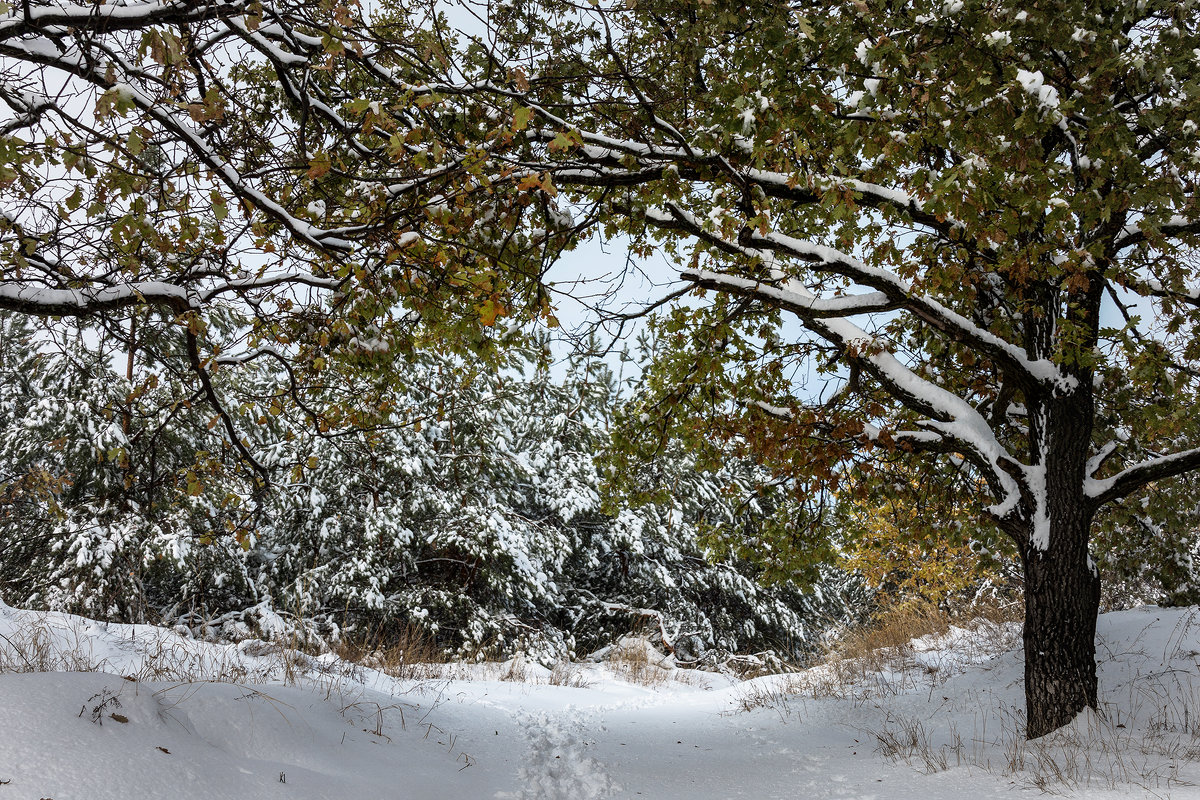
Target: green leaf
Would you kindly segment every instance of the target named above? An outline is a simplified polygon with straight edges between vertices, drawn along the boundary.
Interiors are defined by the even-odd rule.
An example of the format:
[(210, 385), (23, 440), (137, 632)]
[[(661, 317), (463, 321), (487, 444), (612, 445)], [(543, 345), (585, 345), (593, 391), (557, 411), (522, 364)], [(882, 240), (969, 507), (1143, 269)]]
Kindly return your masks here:
[(570, 137), (559, 131), (549, 145), (549, 148), (552, 152), (557, 151), (565, 151), (571, 149), (574, 145)]
[(523, 106), (518, 106), (515, 110), (513, 116), (513, 125), (512, 129), (514, 132), (521, 131), (527, 128), (534, 114), (533, 109)]

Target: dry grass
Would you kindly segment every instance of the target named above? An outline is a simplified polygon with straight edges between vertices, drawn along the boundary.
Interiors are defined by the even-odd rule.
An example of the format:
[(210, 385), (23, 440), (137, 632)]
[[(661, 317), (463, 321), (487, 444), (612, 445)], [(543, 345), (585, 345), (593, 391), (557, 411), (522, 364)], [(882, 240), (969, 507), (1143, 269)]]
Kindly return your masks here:
[(659, 686), (666, 683), (676, 671), (673, 661), (655, 649), (648, 640), (643, 637), (627, 636), (619, 641), (606, 662), (607, 666), (620, 678), (643, 686)]
[[(1144, 726), (1127, 726), (1116, 721), (1115, 706), (1104, 713), (1087, 713), (1071, 725), (1032, 741), (1024, 739), (1025, 722), (1023, 710), (1013, 707), (982, 709), (979, 717), (989, 717), (992, 722), (978, 725), (966, 741), (952, 723), (944, 730), (930, 730), (922, 719), (889, 713), (881, 726), (863, 730), (876, 740), (878, 753), (890, 761), (908, 764), (919, 771), (929, 774), (964, 765), (1010, 778), (1015, 784), (1049, 793), (1064, 793), (1090, 789), (1125, 790), (1135, 786), (1148, 796), (1163, 797), (1176, 788), (1193, 786), (1180, 772), (1181, 766), (1200, 758), (1200, 739), (1195, 731), (1164, 735)], [(1192, 700), (1187, 702), (1191, 713), (1197, 710)]]
[(93, 635), (86, 628), (103, 624), (57, 614), (23, 612), (25, 624), (8, 634), (0, 635), (0, 673), (61, 672), (104, 672), (120, 675), (130, 681), (220, 682), (242, 684), (318, 682), (332, 683), (358, 667), (344, 662), (322, 662), (298, 649), (260, 640), (248, 640), (235, 645), (196, 647), (193, 642), (169, 630), (148, 627), (128, 628), (123, 638), (110, 642), (108, 647), (125, 652), (119, 663), (95, 651)]
[(246, 683), (257, 676), (248, 670), (237, 653), (209, 648), (202, 653), (187, 646), (186, 641), (167, 631), (150, 631), (132, 632), (119, 646), (138, 656), (139, 667), (131, 672), (121, 670), (108, 659), (95, 652), (84, 621), (54, 615), (25, 612), (27, 624), (8, 635), (0, 636), (0, 672), (98, 672), (123, 673), (129, 680), (185, 680), (197, 678)]
[(847, 631), (827, 646), (815, 669), (808, 672), (808, 689), (816, 696), (845, 697), (854, 695), (883, 696), (929, 684), (936, 685), (948, 677), (937, 650), (926, 647), (933, 639), (946, 636), (954, 626), (970, 631), (965, 640), (956, 644), (957, 651), (969, 661), (981, 661), (1010, 650), (1017, 641), (1021, 608), (1012, 604), (975, 604), (952, 616), (929, 602), (916, 601), (891, 607), (880, 613), (867, 624)]
[(499, 665), (498, 680), (531, 684), (586, 688), (599, 678), (598, 670), (605, 669), (617, 679), (648, 687), (661, 687), (670, 682), (705, 686), (708, 674), (699, 670), (677, 667), (673, 657), (658, 650), (645, 637), (629, 635), (608, 648), (601, 660), (602, 667), (590, 662), (578, 663), (562, 660), (557, 662), (548, 670), (520, 654)]
[(499, 680), (507, 682), (526, 683), (536, 683), (535, 671), (534, 667), (523, 654), (519, 653), (512, 658), (500, 665)]
[(445, 653), (428, 633), (414, 626), (409, 626), (384, 636), (377, 632), (361, 638), (340, 642), (333, 651), (342, 660), (376, 670), (399, 679), (425, 680), (443, 678), (448, 659)]
[(868, 730), (869, 734), (875, 738), (878, 752), (885, 758), (893, 762), (902, 761), (927, 774), (939, 772), (949, 768), (952, 759), (955, 766), (962, 765), (964, 744), (954, 725), (950, 726), (950, 742), (937, 748), (930, 743), (930, 734), (920, 720), (913, 718), (898, 718), (889, 714), (884, 725), (877, 730)]
[(785, 673), (764, 679), (752, 680), (739, 686), (736, 695), (735, 712), (750, 712), (760, 708), (768, 708), (776, 711), (782, 720), (786, 720), (797, 715), (799, 706), (810, 687), (807, 676), (799, 673)]
[(586, 666), (572, 663), (568, 661), (558, 661), (551, 670), (548, 682), (551, 685), (575, 688), (586, 688), (592, 685), (592, 681), (588, 678)]
[(103, 660), (95, 656), (85, 644), (86, 640), (79, 629), (65, 626), (53, 626), (43, 615), (31, 615), (31, 624), (10, 635), (0, 635), (0, 673), (65, 672), (82, 672), (95, 671), (102, 668)]
[(951, 621), (950, 616), (935, 605), (924, 601), (917, 601), (891, 607), (879, 614), (866, 625), (849, 631), (834, 644), (832, 652), (845, 659), (854, 659), (883, 666), (889, 661), (891, 653), (910, 651), (912, 640), (928, 635), (940, 635), (948, 632)]
[[(275, 641), (248, 639), (229, 645), (212, 643), (196, 646), (198, 641), (176, 631), (160, 628), (119, 626), (126, 638), (115, 643), (120, 665), (137, 664), (136, 668), (123, 668), (94, 650), (96, 622), (57, 613), (18, 612), (24, 619), (10, 634), (0, 636), (0, 672), (72, 671), (122, 673), (131, 680), (202, 681), (254, 684), (279, 682), (289, 685), (300, 683), (332, 686), (344, 677), (364, 681), (364, 670), (376, 670), (396, 679), (422, 682), (461, 679), (488, 679), (583, 688), (594, 682), (595, 665), (560, 661), (548, 670), (520, 654), (504, 663), (452, 661), (432, 637), (417, 627), (373, 631), (356, 637), (346, 637), (327, 652), (296, 636)], [(660, 653), (645, 637), (627, 636), (614, 645), (604, 664), (618, 679), (653, 687), (671, 682), (704, 684), (708, 673), (678, 668), (671, 656)], [(114, 644), (110, 636), (105, 651), (115, 659)]]
[(1033, 741), (1025, 740), (1025, 712), (1018, 706), (992, 706), (984, 701), (975, 715), (975, 729), (966, 744), (954, 728), (932, 732), (925, 727), (931, 722), (889, 713), (878, 729), (869, 729), (882, 755), (928, 773), (964, 764), (1009, 777), (1015, 784), (1049, 793), (1066, 793), (1100, 789), (1127, 792), (1134, 787), (1147, 797), (1167, 797), (1181, 787), (1188, 796), (1195, 796), (1195, 784), (1188, 779), (1200, 757), (1200, 673), (1186, 665), (1198, 654), (1180, 642), (1190, 641), (1191, 626), (1200, 626), (1200, 613), (1194, 611), (1180, 622), (1164, 650), (1149, 651), (1135, 640), (1132, 648), (1119, 654), (1128, 663), (1154, 665), (1117, 673), (1121, 682), (1108, 686), (1098, 711), (1085, 711), (1071, 724)]

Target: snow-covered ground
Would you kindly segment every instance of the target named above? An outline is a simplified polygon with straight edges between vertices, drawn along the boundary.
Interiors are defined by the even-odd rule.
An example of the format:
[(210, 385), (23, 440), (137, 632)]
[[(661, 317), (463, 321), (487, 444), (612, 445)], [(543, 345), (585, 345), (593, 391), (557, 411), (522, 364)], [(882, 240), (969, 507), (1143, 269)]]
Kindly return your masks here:
[(1013, 631), (952, 629), (948, 636), (920, 640), (888, 669), (863, 671), (848, 665), (747, 681), (618, 661), (549, 670), (518, 664), (457, 668), (455, 678), (398, 679), (328, 657), (312, 659), (257, 642), (222, 647), (188, 640), (158, 628), (101, 624), (66, 615), (35, 614), (0, 606), (0, 800), (101, 800), (105, 798), (359, 798), (577, 800), (606, 797), (705, 800), (716, 798), (1007, 798), (1044, 790), (1078, 797), (1200, 797), (1200, 610), (1146, 608), (1105, 615), (1098, 626), (1104, 715), (1086, 714), (1061, 733), (1030, 745), (1021, 738), (1021, 656), (1012, 646)]

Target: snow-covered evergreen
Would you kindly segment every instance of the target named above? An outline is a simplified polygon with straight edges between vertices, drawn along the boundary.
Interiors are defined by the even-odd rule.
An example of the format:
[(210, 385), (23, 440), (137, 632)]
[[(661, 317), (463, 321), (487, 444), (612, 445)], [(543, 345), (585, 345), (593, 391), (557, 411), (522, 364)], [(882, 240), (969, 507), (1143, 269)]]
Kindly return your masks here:
[(502, 657), (519, 651), (543, 661), (586, 654), (633, 630), (649, 630), (685, 660), (713, 663), (734, 652), (773, 651), (788, 658), (803, 655), (829, 621), (845, 615), (840, 588), (845, 578), (829, 570), (815, 590), (786, 581), (758, 582), (760, 568), (704, 546), (720, 531), (744, 534), (770, 514), (787, 513), (787, 498), (753, 502), (760, 478), (752, 466), (734, 460), (717, 472), (701, 470), (680, 448), (670, 448), (638, 478), (670, 483), (664, 501), (635, 507), (605, 501), (604, 474), (593, 457), (607, 445), (606, 421), (618, 398), (618, 384), (604, 364), (579, 362), (555, 376), (529, 354), (497, 373), (443, 354), (419, 353), (392, 374), (388, 418), (367, 430), (323, 432), (306, 417), (263, 411), (283, 390), (280, 376), (253, 364), (215, 374), (243, 399), (239, 427), (276, 482), (264, 490), (238, 465), (202, 403), (189, 403), (189, 388), (141, 364), (134, 382), (119, 373), (125, 362), (75, 336), (48, 355), (45, 343), (11, 320), (6, 323), (0, 454), (8, 468), (5, 513), (0, 533), (2, 592), (7, 602), (125, 621), (157, 620), (208, 638), (300, 637), (320, 646), (344, 637), (381, 641), (417, 632), (457, 657)]

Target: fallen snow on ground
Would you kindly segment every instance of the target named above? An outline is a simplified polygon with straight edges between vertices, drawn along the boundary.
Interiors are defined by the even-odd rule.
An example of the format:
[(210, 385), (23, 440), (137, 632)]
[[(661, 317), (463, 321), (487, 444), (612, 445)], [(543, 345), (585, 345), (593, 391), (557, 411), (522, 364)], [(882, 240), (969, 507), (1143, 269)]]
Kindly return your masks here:
[(996, 644), (1014, 631), (979, 628), (916, 641), (882, 669), (842, 663), (801, 673), (742, 681), (667, 669), (637, 675), (616, 662), (549, 671), (518, 663), (460, 669), (455, 679), (399, 679), (328, 657), (310, 658), (257, 641), (226, 646), (195, 642), (149, 626), (108, 625), (61, 614), (38, 614), (0, 607), (0, 800), (102, 800), (106, 798), (358, 798), (578, 800), (610, 797), (703, 800), (718, 798), (1009, 798), (1043, 790), (1075, 797), (1200, 797), (1200, 610), (1147, 608), (1104, 615), (1099, 624), (1103, 713), (1085, 713), (1064, 731), (1029, 745), (1022, 740), (1022, 659), (1018, 649), (995, 654)]

